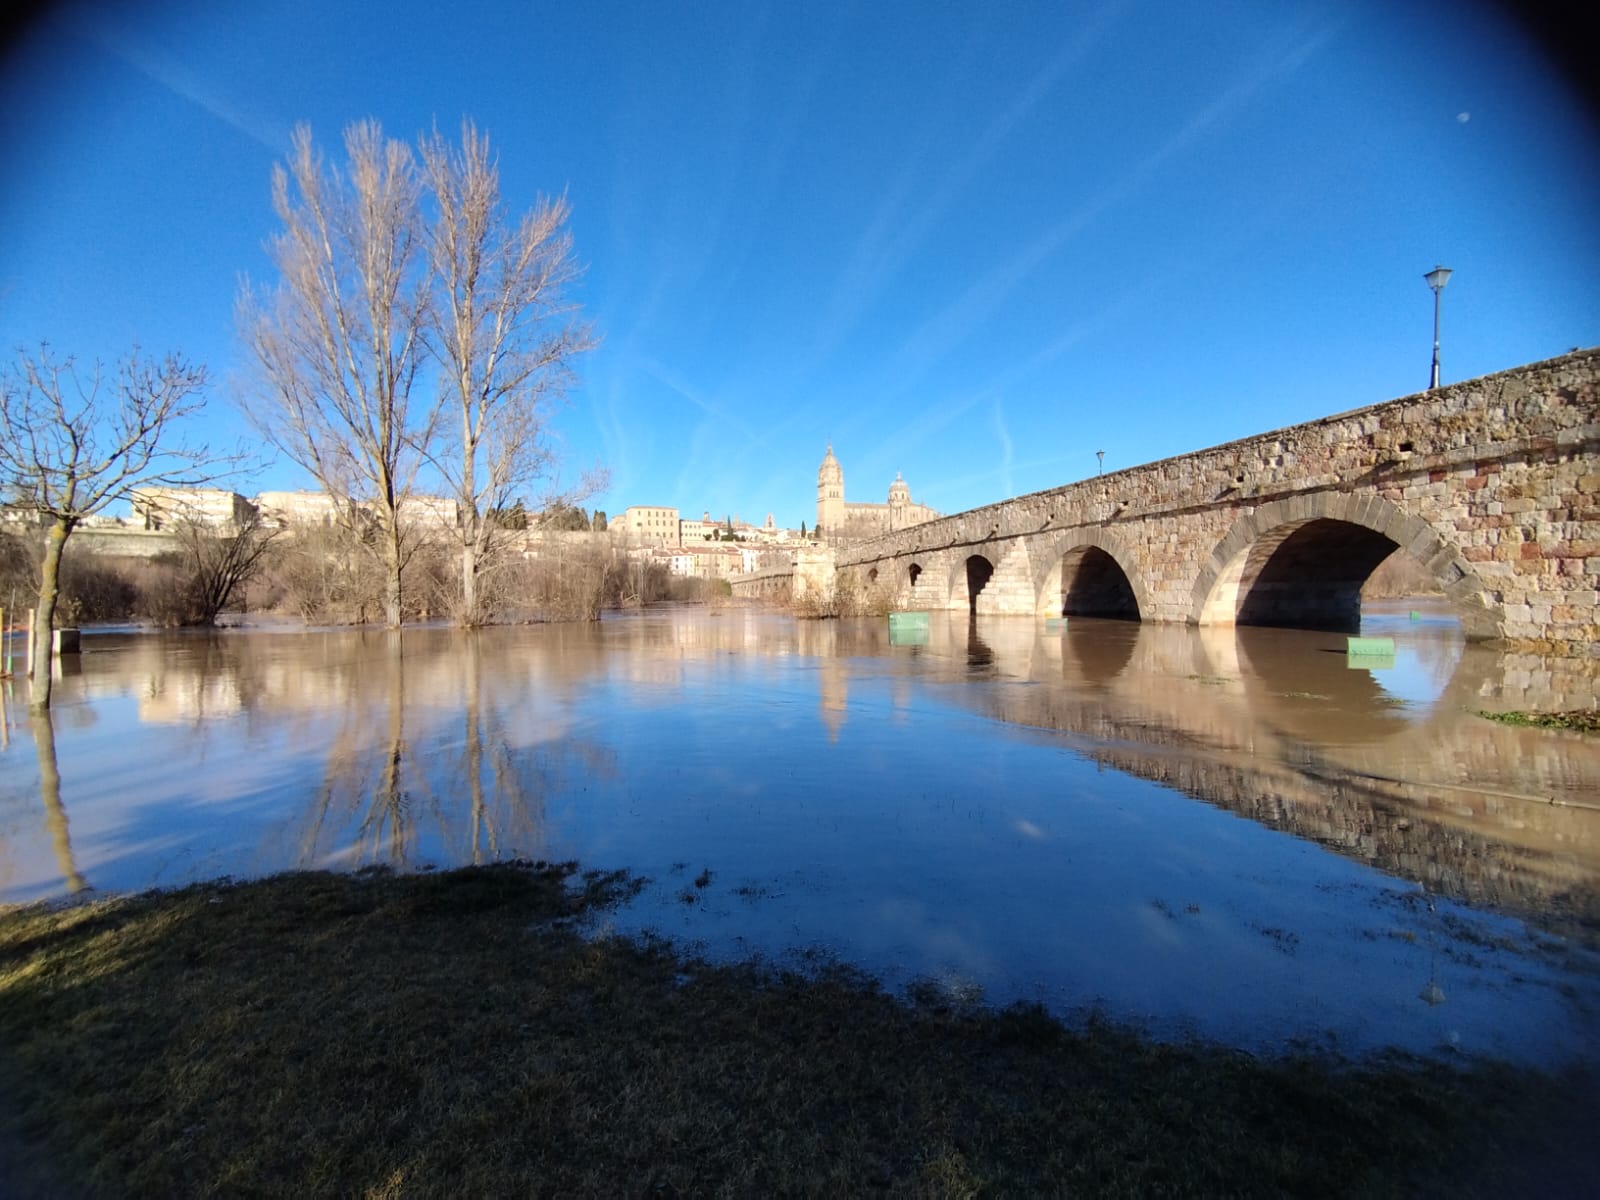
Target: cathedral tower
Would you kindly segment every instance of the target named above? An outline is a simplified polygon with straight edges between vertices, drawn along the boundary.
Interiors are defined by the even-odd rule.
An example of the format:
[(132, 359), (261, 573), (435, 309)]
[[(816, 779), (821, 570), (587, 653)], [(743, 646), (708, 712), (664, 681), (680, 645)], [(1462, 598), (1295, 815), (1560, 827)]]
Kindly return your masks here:
[(844, 482), (842, 469), (829, 444), (818, 474), (817, 505), (817, 527), (830, 534), (837, 535), (844, 533), (845, 519)]
[(912, 501), (908, 486), (898, 471), (888, 493), (889, 531), (898, 531), (914, 523), (911, 518)]

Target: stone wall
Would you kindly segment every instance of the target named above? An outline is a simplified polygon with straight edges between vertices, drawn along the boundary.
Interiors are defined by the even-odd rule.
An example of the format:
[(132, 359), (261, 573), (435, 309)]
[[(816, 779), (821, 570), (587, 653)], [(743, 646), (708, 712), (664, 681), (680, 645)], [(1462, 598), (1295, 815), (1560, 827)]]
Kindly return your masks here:
[(735, 574), (728, 577), (735, 598), (781, 602), (788, 602), (792, 597), (795, 571), (792, 564), (762, 568), (753, 572)]
[(1454, 604), (1469, 634), (1559, 653), (1600, 654), (1600, 455), (1600, 350), (1592, 349), (960, 513), (841, 551), (839, 568), (893, 578), (897, 607), (960, 610), (970, 605), (968, 559), (981, 557), (994, 572), (977, 596), (975, 612), (1061, 614), (1088, 571), (1104, 579), (1112, 563), (1124, 575), (1140, 620), (1224, 625), (1238, 620), (1337, 625), (1348, 620), (1362, 581), (1396, 547), (1421, 564)]
[(130, 558), (152, 558), (165, 553), (178, 553), (183, 549), (178, 539), (170, 533), (124, 527), (107, 527), (85, 526), (75, 531), (67, 544), (67, 553)]

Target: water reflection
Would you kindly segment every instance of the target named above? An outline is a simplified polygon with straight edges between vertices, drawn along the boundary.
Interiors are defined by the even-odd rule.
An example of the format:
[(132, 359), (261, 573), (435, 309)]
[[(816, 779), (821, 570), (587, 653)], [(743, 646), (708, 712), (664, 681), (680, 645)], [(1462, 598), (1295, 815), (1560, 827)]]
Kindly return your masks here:
[[(425, 798), (406, 790), (407, 775), (424, 776), (406, 740), (407, 691), (403, 632), (388, 631), (380, 635), (374, 658), (360, 662), (362, 671), (371, 670), (376, 677), (341, 709), (327, 760), (323, 784), (310, 811), (300, 846), (301, 862), (337, 861), (343, 855), (357, 862), (386, 862), (400, 867), (412, 863), (417, 802)], [(354, 824), (354, 839), (345, 832)]]
[(29, 714), (40, 777), (40, 797), (59, 873), (67, 893), (77, 893), (87, 886), (75, 863), (66, 812), (62, 799), (53, 720), (49, 710)]
[(990, 622), (986, 632), (1001, 679), (1061, 684), (1050, 688), (963, 689), (956, 698), (997, 719), (1070, 733), (1094, 760), (1324, 845), (1451, 897), (1542, 918), (1600, 926), (1600, 825), (1593, 798), (1600, 794), (1600, 748), (1591, 737), (1490, 723), (1476, 714), (1481, 708), (1577, 708), (1596, 703), (1596, 667), (1574, 660), (1498, 654), (1429, 632), (1401, 645), (1397, 670), (1434, 680), (1434, 693), (1402, 701), (1383, 686), (1386, 672), (1348, 666), (1343, 636), (1276, 629), (1196, 630), (1077, 619), (1059, 641), (1061, 662), (1048, 662), (1052, 638), (1039, 636), (1026, 622)]
[[(76, 801), (75, 843), (102, 887), (122, 889), (286, 868), (483, 861), (543, 853), (545, 800), (612, 775), (608, 750), (574, 731), (562, 688), (606, 667), (601, 656), (556, 646), (523, 661), (498, 660), (477, 640), (439, 631), (169, 635), (110, 635), (89, 639), (82, 672), (58, 690), (54, 725), (64, 730), (58, 757), (54, 726), (36, 726), (29, 760), (7, 759), (0, 774), (0, 900), (19, 900), (77, 889), (84, 877), (71, 858), (61, 797)], [(26, 831), (38, 804), (59, 852), (46, 857), (44, 844)]]
[[(1463, 974), (1466, 957), (1494, 958), (1457, 935), (1475, 905), (1525, 917), (1583, 942), (1600, 926), (1600, 749), (1591, 738), (1483, 722), (1479, 708), (1575, 708), (1595, 703), (1597, 664), (1480, 652), (1448, 625), (1388, 613), (1372, 619), (1398, 642), (1394, 667), (1349, 663), (1342, 637), (1270, 629), (1190, 630), (1072, 617), (1066, 626), (935, 614), (926, 635), (904, 645), (882, 621), (801, 622), (750, 610), (647, 613), (585, 626), (476, 631), (268, 631), (192, 636), (113, 634), (86, 638), (81, 673), (61, 681), (54, 725), (8, 731), (0, 767), (0, 902), (65, 893), (85, 885), (122, 889), (294, 867), (452, 864), (526, 855), (633, 868), (657, 883), (618, 924), (654, 925), (747, 951), (818, 942), (889, 975), (938, 972), (982, 983), (997, 1000), (1019, 994), (1200, 1023), (1207, 1030), (1291, 1030), (1311, 1018), (1371, 1039), (1502, 1038), (1512, 1000), (1568, 1044), (1584, 1044), (1562, 998), (1596, 991), (1522, 957)], [(707, 866), (727, 888), (687, 886)], [(1505, 926), (1483, 927), (1495, 947), (1512, 938)]]
[(1312, 646), (1302, 631), (1243, 626), (1237, 630), (1237, 666), (1254, 719), (1280, 739), (1308, 744), (1362, 744), (1395, 736), (1411, 723), (1391, 702), (1380, 681), (1381, 671), (1348, 656), (1342, 638), (1320, 639)]
[(1129, 666), (1140, 628), (1138, 624), (1122, 621), (1089, 621), (1086, 625), (1081, 618), (1067, 625), (1062, 638), (1062, 675), (1064, 679), (1076, 679), (1101, 687), (1110, 686)]
[(983, 669), (992, 666), (995, 660), (994, 652), (980, 634), (976, 614), (969, 616), (967, 636), (967, 665), (980, 675), (985, 673)]

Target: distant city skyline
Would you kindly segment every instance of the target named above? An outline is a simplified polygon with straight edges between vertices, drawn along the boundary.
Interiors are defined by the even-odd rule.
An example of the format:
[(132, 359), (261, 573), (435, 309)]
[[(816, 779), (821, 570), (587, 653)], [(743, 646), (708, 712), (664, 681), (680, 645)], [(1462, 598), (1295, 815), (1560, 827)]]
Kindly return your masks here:
[[(402, 140), (473, 117), (498, 149), (507, 204), (520, 212), (543, 194), (566, 194), (577, 255), (589, 268), (575, 295), (603, 338), (555, 424), (569, 479), (599, 463), (612, 481), (583, 505), (613, 513), (638, 504), (812, 523), (819, 461), (830, 442), (848, 471), (850, 499), (878, 501), (900, 471), (923, 503), (946, 514), (1094, 475), (1145, 462), (1423, 390), (1428, 385), (1434, 299), (1422, 275), (1443, 264), (1441, 375), (1445, 384), (1600, 343), (1600, 145), (1593, 112), (1518, 26), (1492, 6), (1313, 1), (1180, 7), (1133, 0), (1066, 6), (523, 4), (464, 14), (404, 0), (381, 10), (274, 0), (237, 10), (176, 0), (119, 5), (59, 4), (8, 48), (0, 72), (0, 116), (9, 154), (0, 196), (0, 346), (37, 345), (109, 363), (135, 344), (204, 361), (213, 373), (205, 433), (218, 442), (251, 435), (228, 401), (243, 361), (232, 327), (240, 279), (269, 280), (270, 173), (302, 120), (334, 161), (345, 125), (370, 116)], [(317, 486), (282, 460), (233, 487), (246, 494)]]

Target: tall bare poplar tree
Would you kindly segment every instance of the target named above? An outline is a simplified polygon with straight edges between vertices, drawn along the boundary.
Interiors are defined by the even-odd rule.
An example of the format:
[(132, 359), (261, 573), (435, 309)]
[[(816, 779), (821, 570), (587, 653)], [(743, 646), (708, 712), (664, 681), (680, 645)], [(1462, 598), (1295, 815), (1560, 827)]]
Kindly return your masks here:
[(350, 125), (344, 136), (347, 163), (343, 172), (325, 163), (305, 125), (296, 128), (287, 165), (273, 170), (274, 207), (283, 227), (267, 247), (280, 276), (276, 287), (261, 293), (247, 288), (240, 302), (240, 328), (258, 370), (247, 408), (262, 435), (316, 477), (353, 529), (360, 529), (371, 512), (371, 543), (385, 570), (384, 614), (388, 627), (402, 622), (402, 570), (413, 548), (405, 522), (405, 504), (431, 436), (438, 406), (413, 400), (413, 388), (424, 351), (430, 283), (417, 163), (405, 143), (385, 139), (376, 121)]
[(157, 362), (132, 351), (108, 377), (98, 364), (87, 381), (78, 376), (71, 358), (57, 360), (45, 346), (36, 354), (21, 353), (0, 379), (0, 492), (12, 503), (38, 513), (43, 520), (45, 543), (33, 627), (31, 707), (38, 712), (50, 705), (52, 640), (62, 558), (69, 536), (88, 518), (144, 486), (192, 486), (208, 481), (233, 459), (175, 442), (176, 424), (199, 409), (206, 370), (171, 354)]
[[(479, 583), (505, 531), (491, 515), (537, 484), (553, 492), (554, 456), (547, 429), (552, 408), (572, 383), (572, 359), (596, 345), (590, 326), (579, 322), (565, 289), (581, 274), (565, 224), (570, 212), (565, 198), (544, 199), (514, 220), (502, 205), (497, 164), (486, 136), (465, 120), (458, 148), (437, 132), (422, 141), (421, 155), (435, 208), (427, 240), (436, 288), (434, 350), (440, 363), (447, 416), (441, 424), (442, 443), (434, 461), (454, 491), (461, 558), (461, 622), (477, 625), (486, 613)], [(558, 498), (549, 493), (541, 498), (546, 507)]]

